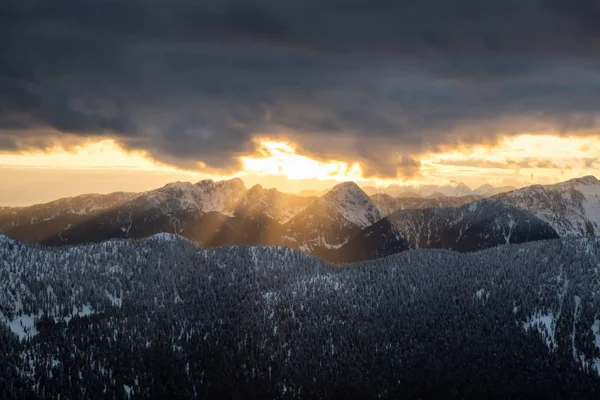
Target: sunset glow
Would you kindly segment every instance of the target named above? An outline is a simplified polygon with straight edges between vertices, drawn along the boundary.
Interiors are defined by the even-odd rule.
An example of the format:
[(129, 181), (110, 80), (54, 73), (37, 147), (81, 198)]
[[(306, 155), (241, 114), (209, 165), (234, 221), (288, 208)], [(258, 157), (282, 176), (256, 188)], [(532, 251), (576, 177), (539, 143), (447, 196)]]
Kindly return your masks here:
[(297, 154), (295, 148), (288, 143), (268, 141), (264, 141), (259, 144), (259, 151), (262, 157), (242, 157), (243, 172), (247, 172), (256, 173), (262, 175), (281, 175), (291, 179), (310, 179), (343, 181), (354, 180), (362, 180), (363, 178), (361, 169), (358, 163), (349, 164), (345, 162), (337, 161), (320, 162), (303, 155)]
[(423, 176), (463, 181), (470, 185), (477, 185), (486, 183), (525, 186), (534, 181), (541, 183), (553, 183), (563, 180), (585, 175), (595, 174), (598, 167), (597, 163), (600, 156), (600, 140), (595, 137), (573, 137), (521, 135), (511, 138), (506, 138), (494, 147), (478, 146), (427, 155), (421, 159)]
[(89, 142), (67, 149), (57, 146), (47, 151), (34, 151), (19, 153), (0, 153), (0, 165), (6, 165), (26, 167), (78, 168), (102, 168), (156, 170), (174, 170), (174, 168), (164, 165), (160, 165), (151, 159), (143, 152), (127, 152), (113, 140), (107, 139), (94, 142)]
[[(419, 173), (409, 179), (378, 179), (364, 176), (360, 163), (335, 160), (323, 161), (299, 152), (294, 143), (269, 140), (257, 141), (257, 152), (240, 157), (241, 169), (226, 176), (211, 175), (201, 170), (182, 170), (169, 165), (158, 163), (145, 152), (124, 150), (116, 141), (108, 139), (93, 142), (89, 141), (67, 149), (55, 146), (52, 150), (17, 153), (0, 153), (0, 169), (6, 171), (5, 192), (37, 177), (53, 183), (48, 190), (54, 198), (78, 193), (84, 189), (73, 188), (74, 183), (89, 182), (88, 191), (105, 192), (121, 190), (149, 190), (175, 180), (194, 181), (211, 178), (216, 180), (239, 176), (249, 185), (259, 183), (267, 187), (276, 187), (289, 192), (296, 192), (309, 188), (321, 190), (343, 181), (353, 180), (360, 184), (382, 187), (394, 184), (409, 186), (463, 182), (473, 188), (488, 183), (499, 186), (506, 185), (520, 187), (533, 183), (552, 183), (580, 176), (596, 174), (600, 157), (600, 139), (593, 137), (581, 137), (520, 135), (506, 138), (494, 146), (473, 146), (420, 155), (416, 159), (421, 163)], [(80, 170), (93, 171), (84, 178), (76, 177)], [(17, 201), (3, 199), (4, 203), (27, 204), (27, 200)], [(103, 177), (95, 184), (94, 177)]]

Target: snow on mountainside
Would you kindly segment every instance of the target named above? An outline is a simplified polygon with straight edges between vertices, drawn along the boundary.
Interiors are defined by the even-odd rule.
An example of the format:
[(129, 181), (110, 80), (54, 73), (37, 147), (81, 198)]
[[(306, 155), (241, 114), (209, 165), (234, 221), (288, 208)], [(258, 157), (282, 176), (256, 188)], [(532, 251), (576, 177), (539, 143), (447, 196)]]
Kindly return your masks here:
[[(162, 232), (179, 234), (199, 244), (210, 247), (235, 244), (254, 245), (262, 244), (279, 245), (283, 244), (309, 251), (315, 247), (334, 248), (341, 246), (350, 234), (379, 218), (379, 213), (368, 197), (354, 185), (342, 185), (320, 202), (316, 198), (291, 195), (257, 185), (247, 190), (240, 179), (216, 182), (207, 179), (194, 184), (186, 182), (174, 182), (155, 190), (119, 198), (120, 202), (113, 201), (110, 207), (96, 207), (94, 212), (63, 215), (59, 218), (46, 218), (57, 213), (50, 205), (42, 205), (39, 216), (29, 214), (26, 210), (18, 219), (7, 209), (0, 210), (0, 231), (16, 238), (48, 245), (59, 245), (97, 242), (118, 238), (143, 238)], [(301, 218), (289, 226), (289, 221), (311, 207), (312, 212), (305, 213), (306, 220)], [(289, 234), (283, 226), (292, 227)]]
[(286, 222), (313, 202), (317, 198), (298, 196), (279, 192), (275, 189), (263, 189), (259, 184), (248, 190), (239, 178), (222, 181), (204, 180), (194, 184), (187, 182), (174, 182), (157, 189), (140, 193), (113, 193), (105, 195), (91, 194), (57, 200), (49, 203), (19, 208), (0, 208), (0, 229), (28, 240), (37, 240), (35, 235), (31, 234), (23, 236), (21, 232), (41, 227), (44, 233), (38, 237), (47, 237), (96, 218), (120, 221), (120, 227), (126, 227), (134, 218), (142, 216), (144, 224), (161, 219), (169, 219), (172, 224), (180, 226), (181, 219), (191, 218), (196, 219), (200, 215), (212, 212), (217, 212), (227, 216), (267, 217), (282, 223)]
[[(376, 194), (371, 198), (353, 182), (340, 183), (320, 198), (296, 196), (257, 185), (247, 190), (240, 179), (216, 182), (207, 179), (194, 184), (178, 182), (144, 193), (115, 193), (107, 195), (85, 195), (30, 207), (0, 209), (0, 231), (18, 239), (50, 245), (59, 245), (97, 242), (117, 238), (143, 238), (162, 232), (179, 234), (203, 246), (243, 245), (283, 245), (302, 250), (332, 261), (377, 257), (406, 249), (406, 238), (412, 247), (437, 247), (462, 251), (471, 251), (507, 243), (515, 243), (564, 236), (600, 235), (600, 182), (593, 177), (585, 177), (554, 185), (533, 186), (461, 206), (476, 196), (421, 198), (393, 198), (385, 194)], [(466, 185), (451, 185), (452, 190), (465, 191)], [(393, 224), (379, 223), (386, 214)]]
[(242, 180), (238, 178), (223, 181), (203, 180), (194, 184), (187, 182), (180, 182), (170, 183), (159, 189), (140, 194), (135, 200), (145, 206), (162, 208), (165, 212), (186, 211), (208, 212), (215, 211), (227, 214), (232, 210), (246, 192), (246, 189)]
[(299, 196), (280, 192), (275, 188), (267, 189), (257, 184), (247, 191), (243, 197), (237, 203), (233, 211), (236, 216), (266, 216), (281, 223), (285, 223), (316, 200), (316, 197)]
[(459, 207), (468, 203), (474, 202), (480, 199), (480, 196), (474, 195), (455, 197), (446, 196), (425, 198), (421, 197), (403, 197), (397, 198), (387, 194), (373, 194), (371, 199), (382, 213), (385, 216), (403, 210), (433, 208), (438, 208)]
[(483, 199), (476, 202), (457, 208), (434, 208), (419, 210), (406, 210), (397, 212), (387, 217), (413, 248), (443, 248), (458, 251), (474, 251), (505, 244), (514, 243), (520, 243), (545, 239), (558, 238), (557, 234), (547, 222), (540, 219), (529, 213), (494, 199)]
[[(233, 210), (246, 191), (243, 183), (239, 178), (227, 181), (215, 182), (211, 180), (201, 181), (195, 184), (180, 182), (170, 183), (156, 190), (135, 194), (90, 195), (103, 200), (103, 207), (85, 208), (78, 206), (84, 196), (22, 209), (14, 214), (5, 211), (0, 214), (0, 231), (21, 240), (34, 241), (51, 245), (60, 245), (102, 241), (115, 238), (139, 238), (162, 232), (178, 233), (182, 234), (191, 229), (197, 231), (197, 225), (202, 224), (218, 229), (222, 224), (211, 213), (232, 215)], [(79, 213), (65, 212), (61, 210), (77, 208)], [(113, 199), (110, 203), (105, 199)]]
[(326, 212), (326, 215), (341, 219), (349, 222), (361, 228), (364, 228), (378, 221), (383, 217), (380, 211), (365, 192), (354, 182), (345, 182), (335, 186), (335, 187), (319, 199), (317, 207)]
[(270, 217), (280, 223), (286, 221), (313, 201), (313, 199), (279, 193), (274, 189), (267, 191), (257, 187), (247, 191), (240, 178), (217, 182), (206, 180), (194, 184), (187, 182), (170, 183), (158, 189), (137, 194), (88, 195), (20, 209), (4, 209), (0, 211), (0, 231), (22, 240), (35, 241), (53, 245), (72, 244), (101, 241), (113, 238), (145, 237), (160, 232), (184, 234), (201, 244), (212, 245), (232, 244), (238, 241), (242, 244), (257, 244), (266, 239), (262, 236), (275, 236), (266, 231), (278, 231), (277, 226), (269, 222)]
[(139, 194), (131, 192), (117, 192), (108, 194), (86, 194), (74, 197), (62, 198), (51, 202), (24, 207), (6, 207), (0, 208), (0, 228), (3, 224), (3, 219), (10, 220), (10, 226), (17, 226), (23, 224), (32, 224), (49, 221), (60, 217), (79, 216), (99, 212), (116, 207), (132, 199)]
[(587, 176), (552, 185), (535, 185), (495, 196), (498, 200), (529, 212), (541, 219), (548, 222), (560, 236), (600, 236), (600, 181), (593, 176)]
[(414, 186), (402, 186), (394, 184), (387, 187), (379, 188), (370, 186), (366, 186), (362, 189), (370, 195), (385, 194), (398, 198), (411, 197), (409, 198), (426, 197), (453, 197), (476, 196), (485, 197), (502, 192), (514, 189), (513, 187), (494, 187), (488, 184), (481, 186), (473, 191), (469, 186), (462, 182), (454, 182), (452, 183), (443, 185), (429, 184)]
[[(167, 216), (176, 224), (176, 215), (183, 214), (203, 213), (216, 211), (229, 215), (246, 190), (240, 178), (227, 181), (215, 182), (211, 180), (205, 180), (194, 184), (187, 182), (170, 183), (158, 189), (141, 193), (124, 193), (120, 192), (104, 195), (90, 194), (57, 200), (49, 203), (20, 208), (4, 209), (0, 212), (0, 230), (31, 240), (35, 240), (52, 236), (76, 226), (83, 222), (88, 222), (97, 218), (112, 220), (126, 229), (128, 224), (137, 216), (142, 215), (146, 223)], [(30, 232), (34, 226), (40, 233), (36, 239), (35, 232)]]
[(346, 182), (337, 185), (327, 193), (294, 217), (284, 225), (283, 243), (291, 247), (295, 247), (307, 251), (314, 251), (319, 248), (328, 250), (340, 248), (349, 238), (357, 233), (362, 229), (374, 223), (382, 218), (382, 214), (366, 193), (353, 182)]

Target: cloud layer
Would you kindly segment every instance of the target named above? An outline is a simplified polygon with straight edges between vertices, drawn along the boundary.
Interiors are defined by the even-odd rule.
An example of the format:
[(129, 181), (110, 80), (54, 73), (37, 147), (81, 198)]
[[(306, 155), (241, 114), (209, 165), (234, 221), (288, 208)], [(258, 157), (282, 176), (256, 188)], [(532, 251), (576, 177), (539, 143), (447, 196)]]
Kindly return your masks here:
[(25, 146), (42, 147), (66, 135), (115, 137), (127, 148), (148, 150), (156, 160), (191, 169), (200, 161), (208, 169), (237, 169), (239, 156), (255, 151), (254, 137), (263, 136), (293, 140), (307, 156), (361, 162), (367, 175), (389, 177), (413, 176), (419, 170), (418, 153), (464, 144), (494, 142), (499, 136), (528, 132), (595, 134), (600, 122), (600, 8), (597, 0), (460, 0), (452, 3), (445, 0), (404, 1), (400, 0), (299, 0), (279, 1), (171, 0), (87, 1), (63, 0), (59, 2), (4, 0), (0, 7), (0, 150), (17, 151)]

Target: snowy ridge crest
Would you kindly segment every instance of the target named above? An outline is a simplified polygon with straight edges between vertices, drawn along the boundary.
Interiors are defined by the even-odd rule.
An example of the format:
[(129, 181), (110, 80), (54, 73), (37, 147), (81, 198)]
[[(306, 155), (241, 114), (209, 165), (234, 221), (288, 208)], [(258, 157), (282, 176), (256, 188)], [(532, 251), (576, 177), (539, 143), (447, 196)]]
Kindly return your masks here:
[(331, 214), (336, 215), (345, 220), (361, 228), (371, 225), (383, 218), (383, 216), (381, 212), (366, 193), (354, 182), (345, 182), (337, 185), (318, 200), (319, 204), (329, 211)]
[(174, 206), (179, 206), (182, 210), (193, 211), (208, 212), (215, 211), (223, 213), (228, 213), (240, 199), (246, 191), (243, 181), (238, 178), (229, 180), (216, 182), (212, 180), (203, 180), (194, 184), (187, 182), (176, 182), (170, 183), (159, 189), (149, 192), (141, 194), (138, 198), (147, 201), (151, 204), (157, 206), (175, 201)]
[(539, 218), (548, 222), (560, 236), (600, 236), (600, 183), (595, 176), (586, 176), (551, 185), (535, 185), (496, 196), (499, 200), (531, 213)]

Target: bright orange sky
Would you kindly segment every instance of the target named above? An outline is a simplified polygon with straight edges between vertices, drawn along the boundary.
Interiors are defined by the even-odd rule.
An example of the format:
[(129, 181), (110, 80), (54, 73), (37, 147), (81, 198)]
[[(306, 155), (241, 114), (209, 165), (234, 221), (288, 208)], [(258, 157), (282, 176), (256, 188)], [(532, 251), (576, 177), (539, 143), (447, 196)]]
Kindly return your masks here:
[(584, 175), (596, 174), (600, 157), (600, 140), (593, 138), (521, 135), (500, 141), (497, 145), (468, 147), (414, 157), (421, 163), (420, 172), (408, 180), (377, 180), (364, 178), (359, 163), (351, 164), (335, 160), (319, 161), (297, 152), (293, 143), (269, 141), (258, 142), (258, 152), (240, 158), (243, 168), (230, 176), (215, 176), (196, 171), (184, 171), (154, 162), (144, 152), (124, 152), (113, 139), (90, 142), (66, 150), (58, 147), (46, 152), (38, 151), (23, 153), (0, 153), (0, 167), (3, 189), (0, 195), (0, 205), (9, 206), (26, 205), (84, 193), (106, 193), (116, 191), (140, 191), (149, 190), (177, 180), (194, 182), (205, 178), (224, 179), (239, 175), (248, 186), (259, 183), (266, 187), (275, 187), (282, 191), (323, 190), (338, 182), (353, 180), (363, 186), (446, 184), (453, 182), (463, 182), (474, 188), (482, 184), (524, 186), (534, 183), (552, 183)]

